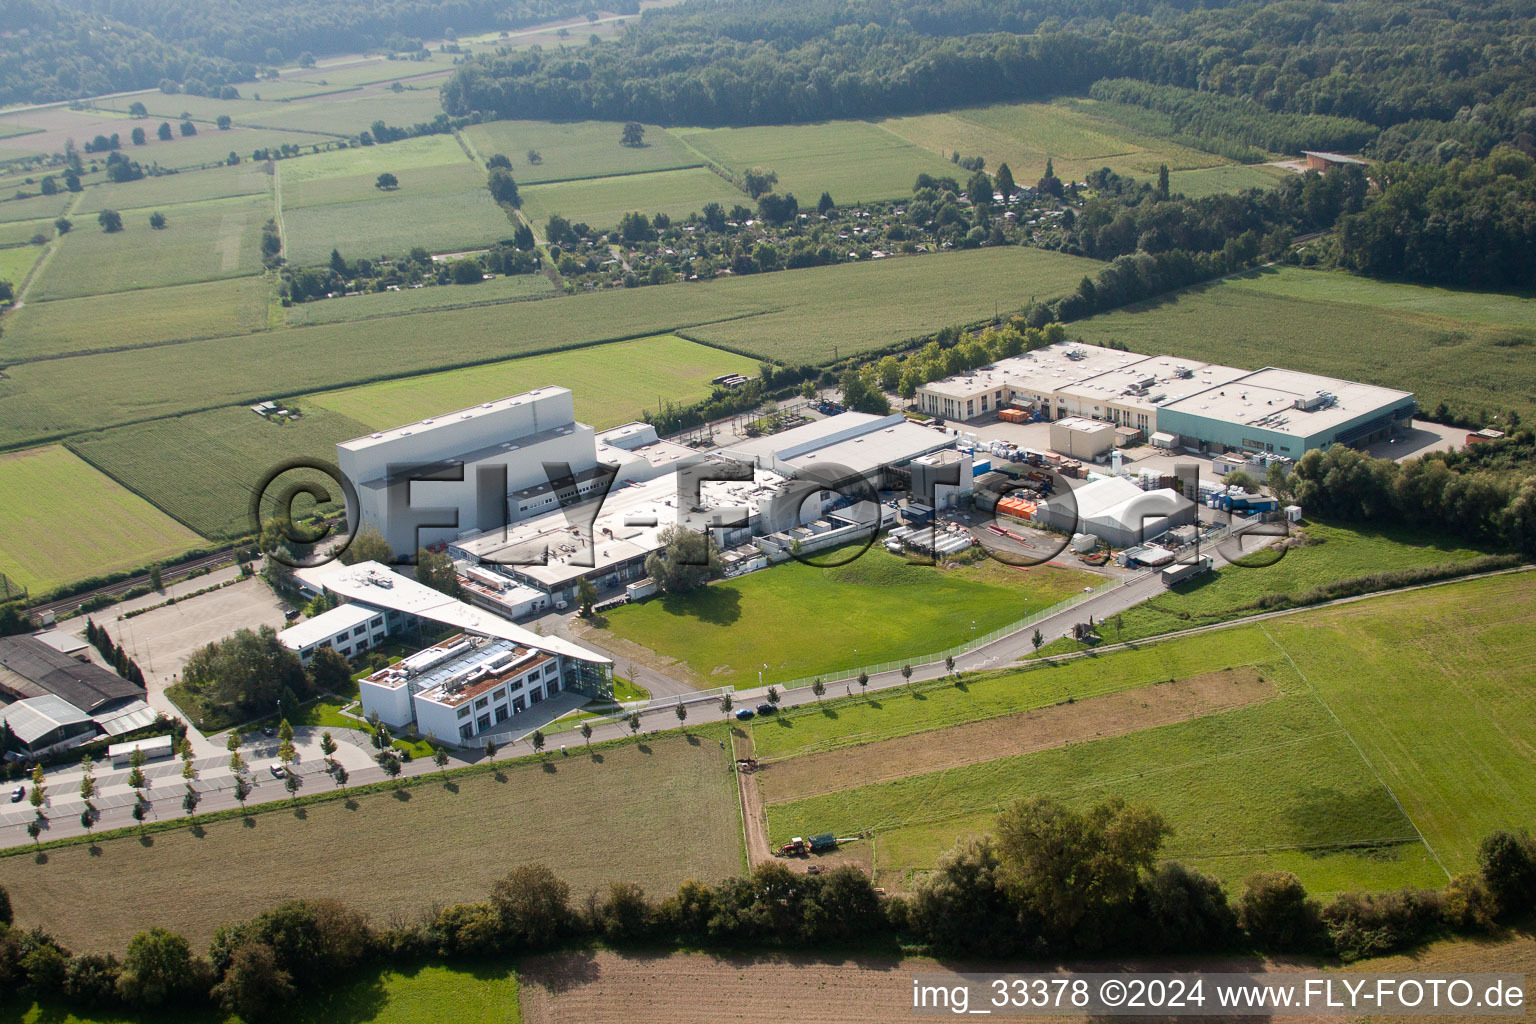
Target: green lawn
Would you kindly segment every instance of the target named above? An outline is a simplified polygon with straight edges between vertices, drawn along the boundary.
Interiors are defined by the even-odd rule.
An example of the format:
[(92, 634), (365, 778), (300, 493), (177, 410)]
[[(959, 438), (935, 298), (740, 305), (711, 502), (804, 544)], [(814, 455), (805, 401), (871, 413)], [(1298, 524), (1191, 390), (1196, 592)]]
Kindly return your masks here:
[[(628, 147), (621, 144), (622, 123), (593, 121), (556, 123), (535, 121), (506, 120), (488, 122), (466, 128), (463, 133), (484, 160), (498, 153), (509, 157), (512, 173), (519, 185), (677, 169), (699, 166), (703, 161), (664, 129), (648, 125), (642, 147)], [(529, 162), (528, 151), (536, 150), (541, 158), (537, 164)]]
[(1414, 391), (1421, 407), (1432, 408), (1441, 400), (1463, 410), (1518, 411), (1525, 420), (1536, 415), (1536, 364), (1530, 350), (1536, 343), (1536, 300), (1518, 296), (1471, 292), (1375, 281), (1342, 273), (1285, 268), (1260, 271), (1239, 278), (1203, 286), (1074, 323), (1069, 331), (1093, 343), (1115, 343), (1136, 351), (1207, 359), (1233, 365), (1275, 365)]
[(584, 222), (601, 231), (615, 228), (624, 214), (635, 210), (650, 216), (661, 211), (677, 219), (701, 210), (710, 202), (717, 202), (728, 209), (735, 203), (745, 203), (747, 197), (715, 173), (703, 168), (695, 168), (661, 171), (533, 185), (522, 188), (523, 211), (540, 235), (550, 215), (559, 214), (574, 222)]
[(795, 193), (802, 209), (812, 209), (821, 193), (827, 191), (841, 204), (909, 197), (918, 174), (925, 172), (938, 176), (963, 173), (946, 159), (870, 122), (841, 121), (821, 124), (675, 131), (685, 143), (738, 174), (754, 167), (770, 168), (779, 176), (775, 191)]
[(556, 290), (548, 277), (541, 273), (502, 276), (470, 286), (434, 286), (300, 303), (285, 310), (289, 326), (303, 326), (396, 316), (405, 313), (462, 308), (467, 306), (550, 297)]
[(123, 230), (109, 234), (99, 228), (94, 217), (77, 216), (75, 229), (59, 241), (57, 249), (31, 298), (42, 301), (243, 276), (262, 271), (259, 245), (261, 229), (272, 213), (272, 202), (265, 196), (232, 199), (164, 207), (167, 225), (163, 230), (153, 230), (148, 223), (149, 212), (141, 210), (123, 214)]
[[(1254, 602), (1269, 595), (1302, 593), (1323, 585), (1370, 574), (1471, 561), (1490, 552), (1458, 546), (1441, 535), (1398, 528), (1379, 528), (1364, 524), (1331, 524), (1308, 522), (1300, 531), (1308, 543), (1286, 550), (1278, 561), (1271, 561), (1274, 554), (1248, 548), (1234, 548), (1233, 554), (1248, 553), (1242, 564), (1229, 565), (1170, 590), (1100, 624), (1099, 633), (1106, 644), (1133, 640), (1255, 614)], [(1080, 649), (1081, 645), (1063, 639), (1043, 651), (1048, 654)]]
[(200, 546), (200, 538), (60, 446), (49, 446), (0, 456), (0, 572), (37, 592), (79, 578), (129, 569)]
[(712, 378), (728, 372), (755, 374), (756, 368), (748, 359), (697, 344), (670, 334), (524, 358), (472, 368), (400, 379), (312, 396), (310, 401), (376, 429), (395, 426), (550, 384), (569, 387), (574, 393), (577, 418), (600, 429), (633, 420), (662, 394), (675, 403), (685, 403), (709, 397)]
[[(514, 969), (506, 964), (455, 964), (450, 967), (438, 963), (406, 968), (368, 970), (357, 976), (335, 979), (329, 990), (307, 994), (282, 1017), (293, 1024), (520, 1024), (519, 986)], [(3, 1019), (9, 1024), (193, 1024), (239, 1024), (239, 1019), (216, 1012), (160, 1011), (145, 1014), (97, 1013), (81, 1016), (65, 1005), (32, 1006), (25, 1008), (10, 1006)]]
[(264, 276), (254, 276), (45, 302), (27, 302), (23, 308), (7, 315), (0, 351), (7, 360), (22, 360), (92, 349), (148, 346), (173, 341), (247, 334), (267, 327), (268, 284)]
[(193, 202), (269, 193), (272, 179), (264, 165), (246, 160), (238, 165), (189, 171), (145, 178), (134, 182), (100, 184), (84, 190), (76, 216), (82, 228), (102, 209), (131, 210), (168, 207)]
[(973, 633), (980, 636), (1059, 601), (1099, 577), (1047, 566), (1019, 570), (990, 561), (952, 570), (911, 564), (876, 545), (847, 565), (824, 569), (791, 561), (733, 580), (715, 583), (687, 597), (663, 596), (608, 612), (607, 627), (614, 634), (686, 664), (699, 686), (757, 686), (759, 676), (769, 683), (933, 653), (966, 641)]
[[(254, 531), (248, 507), (256, 488), (273, 469), (295, 458), (313, 458), (335, 464), (335, 443), (368, 432), (365, 426), (328, 410), (300, 402), (301, 419), (280, 424), (269, 421), (240, 406), (154, 421), (73, 437), (68, 444), (73, 451), (154, 502), (157, 506), (207, 537), (239, 537)], [(310, 471), (282, 479), (320, 480), (334, 494), (338, 485)]]
[[(959, 837), (987, 830), (996, 811), (1017, 796), (1048, 793), (1082, 805), (1114, 795), (1161, 810), (1175, 829), (1165, 851), (1236, 885), (1252, 871), (1279, 868), (1295, 871), (1313, 892), (1436, 885), (1474, 865), (1476, 845), (1494, 828), (1527, 826), (1536, 814), (1532, 740), (1536, 735), (1536, 678), (1531, 623), (1536, 616), (1536, 577), (1518, 574), (1353, 603), (1041, 670), (1133, 687), (1154, 679), (1159, 656), (1169, 665), (1169, 673), (1248, 663), (1281, 686), (1281, 698), (1172, 725), (837, 792), (768, 807), (772, 838), (818, 831), (874, 830), (880, 877), (903, 887)], [(879, 710), (838, 705), (835, 716), (802, 715), (780, 734), (769, 724), (754, 729), (760, 753), (795, 752), (903, 734), (913, 722), (930, 729), (992, 714), (1009, 686), (1024, 707), (1039, 697), (1025, 676), (976, 683), (979, 713), (969, 714), (961, 698), (931, 690), (926, 701), (882, 695)]]

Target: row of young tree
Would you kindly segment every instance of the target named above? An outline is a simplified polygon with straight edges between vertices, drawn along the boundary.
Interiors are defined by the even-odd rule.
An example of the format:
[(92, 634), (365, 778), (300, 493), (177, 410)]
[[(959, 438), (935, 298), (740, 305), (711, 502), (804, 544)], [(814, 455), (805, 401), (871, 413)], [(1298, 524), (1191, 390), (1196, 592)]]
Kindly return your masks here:
[(145, 676), (139, 666), (129, 655), (125, 648), (115, 643), (107, 630), (88, 618), (85, 633), (85, 638), (115, 670), (117, 674), (141, 687), (146, 686)]
[(1265, 151), (1293, 154), (1306, 149), (1354, 152), (1377, 136), (1377, 128), (1362, 121), (1319, 114), (1273, 111), (1250, 99), (1123, 78), (1101, 80), (1093, 84), (1089, 93), (1094, 100), (1137, 106), (1166, 115), (1172, 133), (1194, 140), (1199, 148), (1217, 152), (1214, 147), (1247, 146), (1250, 152), (1238, 156), (1246, 162), (1259, 162), (1266, 158)]
[(1454, 878), (1445, 889), (1339, 895), (1325, 905), (1309, 897), (1298, 878), (1284, 871), (1252, 875), (1233, 905), (1219, 881), (1159, 855), (1170, 829), (1160, 814), (1113, 799), (1081, 812), (1045, 797), (1017, 801), (998, 817), (992, 835), (960, 842), (918, 886), (911, 898), (882, 896), (864, 873), (847, 865), (812, 876), (773, 861), (713, 885), (690, 880), (658, 902), (633, 883), (618, 882), (575, 899), (569, 886), (543, 865), (520, 865), (494, 884), (486, 901), (448, 905), (411, 922), (380, 928), (337, 900), (295, 900), (216, 932), (206, 957), (198, 956), (184, 937), (157, 927), (133, 937), (121, 959), (109, 954), (73, 954), (39, 927), (16, 927), (7, 895), (0, 888), (0, 996), (82, 1008), (162, 1011), (215, 1004), (251, 1023), (283, 1019), (296, 1000), (334, 987), (369, 964), (401, 969), (430, 960), (465, 960), (526, 955), (587, 942), (724, 949), (884, 948), (919, 944), (940, 955), (1058, 957), (1111, 954), (1210, 954), (1258, 952), (1320, 955), (1355, 960), (1405, 949), (1441, 934), (1488, 934), (1536, 911), (1536, 842), (1525, 832), (1498, 832), (1481, 843), (1477, 870)]

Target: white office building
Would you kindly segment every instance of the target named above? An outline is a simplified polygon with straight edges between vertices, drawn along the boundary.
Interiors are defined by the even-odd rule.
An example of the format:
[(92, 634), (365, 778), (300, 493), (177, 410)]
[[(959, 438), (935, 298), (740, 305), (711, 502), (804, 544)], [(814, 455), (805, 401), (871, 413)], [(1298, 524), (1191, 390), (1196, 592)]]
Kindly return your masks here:
[(358, 604), (344, 604), (287, 628), (278, 634), (279, 641), (297, 654), (303, 664), (308, 665), (319, 650), (328, 647), (347, 659), (363, 653), (384, 641), (391, 632), (385, 611)]

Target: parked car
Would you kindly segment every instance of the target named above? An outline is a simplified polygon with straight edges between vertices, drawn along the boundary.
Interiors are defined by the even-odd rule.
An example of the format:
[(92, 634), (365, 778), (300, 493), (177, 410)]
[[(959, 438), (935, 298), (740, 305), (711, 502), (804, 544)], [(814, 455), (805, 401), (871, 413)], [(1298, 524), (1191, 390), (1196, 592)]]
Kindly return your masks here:
[(25, 786), (16, 786), (11, 793), (11, 803), (21, 802), (26, 797), (26, 790)]
[(762, 703), (757, 706), (756, 711), (760, 714), (772, 714), (777, 712), (777, 706), (771, 703)]
[(744, 721), (751, 719), (755, 716), (755, 712), (749, 708), (742, 708), (735, 712), (736, 719)]
[(276, 764), (271, 764), (268, 769), (273, 778), (280, 780), (285, 778), (287, 773), (283, 766)]

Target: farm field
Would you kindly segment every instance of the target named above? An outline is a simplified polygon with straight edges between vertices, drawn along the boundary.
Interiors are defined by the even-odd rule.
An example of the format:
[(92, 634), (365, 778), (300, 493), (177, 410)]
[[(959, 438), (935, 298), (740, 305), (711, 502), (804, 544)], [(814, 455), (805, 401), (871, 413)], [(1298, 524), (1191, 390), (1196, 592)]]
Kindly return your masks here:
[[(256, 488), (270, 471), (292, 459), (311, 458), (334, 464), (336, 442), (368, 432), (365, 426), (331, 411), (300, 404), (301, 418), (281, 424), (262, 419), (243, 406), (163, 419), (78, 436), (68, 441), (71, 450), (204, 536), (217, 538), (238, 537), (255, 531), (248, 510)], [(315, 477), (313, 471), (301, 475), (306, 479)]]
[(1518, 411), (1524, 420), (1536, 414), (1536, 366), (1529, 354), (1536, 341), (1536, 300), (1519, 296), (1482, 293), (1374, 281), (1337, 272), (1284, 268), (1270, 269), (1196, 288), (1073, 323), (1068, 329), (1088, 342), (1122, 344), (1134, 351), (1205, 358), (1234, 365), (1277, 365), (1414, 391), (1421, 407), (1432, 409), (1441, 400), (1464, 410)]
[(371, 182), (380, 172), (389, 171), (398, 175), (404, 171), (448, 165), (470, 166), (466, 153), (450, 135), (432, 135), (402, 140), (386, 145), (335, 150), (278, 161), (276, 167), (280, 171), (285, 191), (305, 183), (321, 180), (369, 177)]
[(24, 199), (8, 199), (0, 203), (0, 222), (26, 221), (44, 219), (51, 221), (65, 210), (71, 198), (70, 194), (61, 189), (59, 193), (52, 196), (34, 195)]
[(304, 326), (397, 316), (402, 314), (549, 297), (555, 295), (555, 285), (542, 273), (498, 277), (469, 286), (436, 286), (351, 296), (296, 304), (284, 310), (289, 326)]
[(265, 164), (245, 160), (238, 165), (149, 177), (133, 182), (115, 183), (107, 182), (84, 189), (75, 215), (82, 220), (108, 208), (123, 211), (145, 208), (159, 208), (188, 203), (266, 193), (271, 189), (271, 178), (265, 169)]
[[(964, 156), (983, 156), (988, 171), (994, 171), (1002, 163), (1008, 163), (1016, 182), (1029, 185), (1043, 175), (1047, 157), (1052, 159), (1056, 174), (1064, 180), (1080, 180), (1088, 172), (1106, 166), (1119, 173), (1139, 177), (1156, 174), (1160, 164), (1167, 163), (1171, 171), (1211, 167), (1231, 163), (1221, 157), (1147, 136), (1112, 121), (1092, 115), (1090, 101), (1073, 101), (1070, 107), (1065, 102), (1012, 104), (890, 119), (880, 122), (884, 128), (945, 158), (957, 150)], [(963, 180), (967, 173), (952, 164), (948, 172)]]
[[(620, 141), (623, 124), (614, 121), (556, 122), (497, 120), (467, 127), (463, 133), (484, 161), (499, 152), (509, 158), (515, 180), (522, 186), (542, 183), (697, 167), (703, 162), (667, 130), (647, 125), (642, 147), (626, 147)], [(528, 150), (538, 151), (542, 159), (537, 164), (528, 161)]]
[(0, 280), (9, 281), (18, 288), (22, 283), (44, 252), (42, 247), (26, 245), (0, 249)]
[[(379, 193), (375, 198), (290, 209), (284, 192), (284, 230), (288, 260), (297, 265), (324, 263), (333, 249), (344, 248), (348, 256), (401, 256), (418, 245), (437, 252), (483, 247), (512, 235), (513, 227), (504, 211), (492, 200), (481, 177), (466, 166), (462, 172), (454, 167), (457, 188), (445, 184), (443, 190), (427, 194)], [(358, 181), (338, 183), (338, 189), (357, 186)]]
[[(1520, 574), (1357, 602), (1039, 670), (1041, 674), (1080, 671), (1138, 686), (1154, 681), (1145, 660), (1153, 651), (1180, 661), (1168, 671), (1252, 667), (1281, 689), (1277, 699), (1174, 724), (769, 805), (770, 835), (874, 828), (876, 864), (884, 882), (904, 889), (959, 837), (988, 829), (993, 813), (1019, 794), (1048, 793), (1082, 804), (1115, 795), (1162, 810), (1176, 829), (1165, 852), (1237, 885), (1250, 872), (1277, 867), (1295, 871), (1312, 892), (1438, 884), (1474, 864), (1476, 845), (1490, 830), (1524, 824), (1535, 813), (1530, 737), (1536, 733), (1536, 701), (1530, 690), (1528, 622), (1536, 613), (1536, 578)], [(814, 722), (811, 742), (779, 739), (772, 724), (754, 728), (759, 754), (826, 748), (843, 736), (881, 740), (927, 714), (919, 698), (881, 694), (877, 707), (841, 700), (826, 723), (814, 712), (786, 716), (790, 731)], [(844, 778), (878, 778), (891, 768), (878, 754), (887, 741), (847, 749), (845, 757), (869, 766), (850, 768)], [(766, 793), (772, 793), (772, 767), (764, 775)], [(975, 685), (986, 704), (986, 681)]]
[[(1112, 675), (1104, 673), (1095, 659), (1078, 659), (1046, 667), (1008, 669), (968, 676), (964, 690), (945, 682), (914, 685), (911, 692), (881, 692), (872, 701), (857, 697), (827, 703), (836, 715), (826, 715), (821, 707), (788, 709), (769, 721), (756, 721), (750, 726), (757, 756), (778, 761), (884, 742), (1071, 702), (1083, 702), (1173, 679), (1188, 679), (1237, 665), (1231, 651), (1230, 633), (1184, 638), (1178, 643), (1151, 644), (1133, 651), (1117, 653), (1117, 671)], [(1289, 674), (1276, 669), (1266, 676), (1273, 680)]]
[(649, 216), (661, 212), (678, 219), (699, 210), (712, 201), (728, 208), (733, 204), (746, 202), (747, 197), (713, 172), (701, 167), (685, 169), (640, 173), (529, 186), (520, 189), (523, 202), (522, 210), (542, 238), (544, 224), (551, 214), (558, 214), (573, 222), (584, 222), (600, 230), (615, 228), (625, 213), (637, 211)]
[(260, 275), (224, 280), (44, 302), (31, 302), (7, 315), (0, 341), (0, 357), (8, 362), (104, 348), (149, 346), (171, 341), (252, 333), (267, 327), (268, 283)]
[(72, 580), (129, 569), (198, 547), (201, 539), (60, 446), (51, 446), (0, 455), (0, 573), (37, 592)]
[[(742, 862), (738, 804), (733, 775), (713, 730), (695, 730), (692, 739), (676, 734), (599, 746), (594, 753), (499, 765), (496, 770), (457, 776), (455, 792), (431, 776), (396, 793), (379, 793), (309, 804), (302, 818), (280, 806), (239, 819), (205, 822), (201, 838), (189, 828), (155, 833), (149, 846), (131, 837), (96, 842), (98, 855), (82, 844), (52, 851), (42, 864), (27, 850), (0, 859), (0, 882), (12, 892), (17, 919), (48, 922), (49, 930), (76, 950), (121, 951), (134, 933), (157, 924), (186, 934), (196, 947), (205, 947), (217, 926), (254, 915), (288, 898), (338, 897), (381, 921), (456, 902), (484, 900), (493, 882), (519, 863), (543, 862), (568, 882), (576, 894), (616, 880), (634, 881), (652, 892), (665, 892), (690, 876), (713, 881), (740, 873)], [(443, 850), (452, 849), (453, 870), (400, 872), (387, 887), (358, 886), (357, 865), (378, 856), (380, 834), (403, 863), (442, 864)], [(237, 882), (206, 865), (226, 860), (244, 865)], [(602, 822), (603, 842), (594, 841), (594, 822)]]
[[(688, 337), (721, 347), (796, 363), (822, 362), (860, 352), (889, 347), (950, 324), (1022, 308), (1034, 298), (1047, 299), (1073, 290), (1084, 275), (1094, 274), (1103, 265), (1095, 261), (1026, 247), (995, 247), (934, 256), (905, 257), (807, 270), (784, 271), (756, 278), (755, 290), (771, 311), (682, 331)], [(752, 277), (730, 282), (735, 288), (754, 288)]]
[[(763, 1009), (762, 1021), (832, 1020), (845, 1024), (887, 1022), (912, 1013), (912, 977), (917, 974), (936, 976), (967, 971), (1045, 972), (1063, 969), (1059, 962), (962, 963), (890, 956), (883, 953), (719, 956), (690, 953), (666, 955), (586, 951), (527, 959), (519, 965), (524, 1018), (528, 1024), (581, 1021), (585, 1024), (710, 1024), (736, 1018), (743, 1006)], [(1479, 940), (1442, 941), (1397, 957), (1362, 960), (1340, 971), (1408, 974), (1505, 971), (1530, 973), (1536, 969), (1536, 941), (1518, 934), (1499, 942)], [(1204, 957), (1178, 962), (1178, 970), (1249, 972), (1313, 969), (1312, 963)], [(1072, 961), (1067, 969), (1110, 972), (1171, 970), (1168, 959), (1146, 961), (1118, 958), (1103, 962)]]
[(29, 245), (33, 237), (40, 233), (50, 239), (57, 233), (52, 220), (28, 221), (0, 222), (0, 246), (14, 246)]
[(165, 207), (166, 229), (156, 231), (149, 226), (147, 211), (124, 214), (122, 231), (110, 234), (99, 230), (93, 219), (81, 218), (75, 230), (58, 242), (58, 250), (30, 296), (35, 302), (250, 275), (262, 271), (259, 246), (260, 228), (271, 217), (271, 202), (265, 197), (249, 197)]
[(397, 94), (384, 87), (372, 87), (339, 94), (332, 92), (302, 100), (269, 104), (271, 109), (246, 116), (246, 122), (264, 129), (338, 136), (351, 136), (368, 129), (376, 121), (382, 119), (393, 125), (407, 125), (431, 121), (442, 112), (438, 87), (415, 82), (415, 86)]
[[(1256, 614), (1255, 602), (1268, 595), (1298, 594), (1329, 583), (1383, 572), (1467, 562), (1492, 552), (1457, 546), (1429, 532), (1378, 528), (1365, 524), (1329, 524), (1310, 521), (1299, 528), (1307, 543), (1288, 549), (1280, 560), (1269, 564), (1270, 554), (1254, 554), (1251, 566), (1229, 565), (1165, 592), (1101, 623), (1098, 632), (1105, 643), (1118, 643)], [(1063, 638), (1042, 651), (1047, 654), (1082, 649), (1074, 641)]]
[(917, 175), (924, 172), (939, 176), (963, 174), (961, 170), (945, 159), (875, 124), (859, 121), (842, 121), (811, 125), (675, 130), (681, 140), (716, 162), (740, 174), (755, 166), (773, 170), (779, 177), (775, 191), (794, 193), (802, 209), (813, 209), (822, 191), (828, 191), (839, 204), (910, 197)]
[(672, 334), (595, 346), (440, 373), (399, 379), (309, 397), (309, 401), (375, 429), (396, 426), (553, 383), (573, 390), (576, 418), (601, 429), (633, 420), (659, 395), (679, 405), (709, 397), (712, 378), (725, 373), (755, 374), (756, 368), (749, 359), (689, 342)]
[[(248, 338), (232, 338), (15, 365), (0, 382), (0, 446), (202, 409), (337, 388), (599, 342), (672, 332), (753, 356), (767, 356), (794, 365), (889, 345), (939, 327), (1022, 305), (1031, 294), (1059, 295), (1099, 263), (1021, 247), (1001, 247), (742, 277), (717, 282), (608, 290), (532, 303), (508, 303), (270, 332), (254, 347)], [(422, 338), (454, 338), (450, 349), (421, 345)], [(763, 313), (753, 321), (730, 320)]]
[(926, 655), (964, 641), (974, 620), (976, 633), (982, 635), (1065, 598), (1096, 576), (1048, 566), (1019, 570), (992, 562), (952, 569), (911, 564), (876, 545), (847, 565), (824, 569), (792, 561), (763, 572), (713, 584), (688, 597), (664, 596), (608, 612), (606, 631), (685, 665), (698, 686), (753, 686), (786, 681), (836, 669)]

